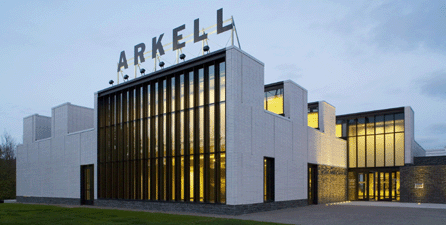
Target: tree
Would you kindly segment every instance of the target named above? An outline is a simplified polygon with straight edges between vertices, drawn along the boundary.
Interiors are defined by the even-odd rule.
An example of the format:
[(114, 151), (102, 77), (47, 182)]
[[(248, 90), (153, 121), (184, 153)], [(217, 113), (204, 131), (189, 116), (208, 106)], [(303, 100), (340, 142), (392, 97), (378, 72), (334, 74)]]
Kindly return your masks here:
[(6, 161), (15, 159), (15, 152), (17, 145), (14, 139), (6, 130), (1, 138), (0, 151), (0, 159), (6, 160), (8, 160)]
[(17, 144), (12, 136), (9, 133), (5, 132), (1, 137), (0, 150), (0, 199), (14, 199), (16, 196), (16, 164), (15, 151), (17, 147)]

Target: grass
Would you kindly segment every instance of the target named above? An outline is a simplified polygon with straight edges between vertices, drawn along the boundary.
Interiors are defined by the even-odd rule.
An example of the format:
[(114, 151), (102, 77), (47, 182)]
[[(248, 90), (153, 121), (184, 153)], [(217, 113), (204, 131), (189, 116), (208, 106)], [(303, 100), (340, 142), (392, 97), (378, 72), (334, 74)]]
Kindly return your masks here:
[(82, 207), (70, 208), (46, 205), (20, 204), (14, 204), (6, 203), (0, 205), (0, 224), (84, 224), (243, 224), (275, 224), (253, 221), (219, 218), (171, 214), (134, 211), (129, 211), (109, 209), (85, 208)]

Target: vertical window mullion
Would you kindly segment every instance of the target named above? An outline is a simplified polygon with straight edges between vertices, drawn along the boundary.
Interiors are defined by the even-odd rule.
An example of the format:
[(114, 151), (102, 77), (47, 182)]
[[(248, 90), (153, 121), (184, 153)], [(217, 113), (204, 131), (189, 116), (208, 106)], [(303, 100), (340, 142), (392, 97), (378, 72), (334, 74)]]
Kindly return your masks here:
[(121, 127), (122, 123), (121, 118), (121, 94), (122, 93), (118, 92), (116, 98), (116, 124), (117, 130), (116, 128), (117, 144), (116, 143), (117, 151), (118, 171), (118, 180), (116, 185), (118, 188), (118, 193), (117, 198), (123, 198), (123, 172), (121, 167), (122, 163), (122, 131)]
[(141, 149), (140, 136), (141, 138), (140, 130), (141, 132), (140, 125), (141, 127), (140, 121), (141, 115), (140, 117), (141, 109), (141, 99), (140, 86), (136, 87), (135, 105), (134, 109), (135, 111), (135, 116), (136, 118), (134, 119), (136, 127), (135, 132), (136, 139), (135, 142), (135, 166), (136, 168), (134, 173), (135, 175), (136, 181), (134, 182), (136, 186), (135, 191), (136, 191), (135, 196), (136, 199), (141, 199), (141, 184), (140, 163), (140, 153)]
[(204, 154), (205, 152), (204, 159), (204, 202), (209, 202), (211, 201), (210, 196), (210, 155), (209, 156), (210, 150), (210, 138), (209, 131), (210, 133), (209, 123), (210, 125), (209, 118), (209, 102), (210, 102), (209, 98), (210, 90), (209, 91), (210, 82), (209, 69), (212, 68), (211, 65), (207, 65), (209, 66), (205, 66), (204, 71), (204, 118), (200, 118), (203, 120), (204, 124), (204, 136), (203, 134), (204, 142)]
[(129, 128), (130, 140), (129, 144), (130, 146), (129, 150), (130, 154), (130, 187), (131, 185), (130, 191), (130, 195), (131, 195), (130, 199), (135, 199), (135, 177), (134, 175), (135, 171), (134, 167), (135, 157), (135, 150), (136, 146), (135, 139), (135, 135), (134, 122), (135, 124), (134, 115), (134, 108), (135, 100), (134, 89), (130, 87), (129, 92)]
[(163, 171), (164, 166), (163, 155), (164, 151), (163, 134), (163, 126), (164, 120), (163, 122), (164, 117), (163, 115), (164, 109), (163, 104), (164, 106), (164, 98), (163, 93), (164, 91), (163, 80), (159, 80), (158, 87), (158, 141), (158, 174), (158, 199), (160, 200), (164, 200), (164, 169)]
[(173, 187), (172, 184), (173, 178), (172, 163), (172, 159), (174, 148), (172, 148), (172, 144), (174, 141), (174, 136), (172, 130), (172, 118), (174, 109), (172, 105), (174, 94), (172, 94), (172, 80), (175, 77), (168, 77), (166, 83), (167, 87), (165, 87), (167, 96), (165, 97), (166, 101), (166, 124), (165, 126), (166, 130), (166, 134), (165, 141), (166, 139), (165, 147), (167, 148), (166, 167), (166, 186), (167, 184), (166, 191), (167, 191), (166, 196), (166, 200), (172, 200), (172, 191)]
[(150, 137), (152, 137), (150, 140), (150, 193), (150, 199), (155, 201), (156, 197), (155, 195), (156, 191), (156, 181), (155, 176), (156, 178), (155, 169), (155, 158), (156, 154), (155, 149), (156, 149), (155, 144), (156, 137), (155, 120), (155, 112), (156, 108), (155, 95), (155, 82), (151, 82), (150, 95), (150, 105), (151, 103), (150, 112), (151, 117), (150, 122)]
[(175, 123), (175, 149), (174, 147), (175, 155), (175, 173), (176, 177), (175, 181), (173, 185), (175, 185), (175, 201), (180, 201), (181, 199), (181, 160), (180, 154), (181, 150), (181, 139), (180, 135), (184, 135), (180, 133), (180, 128), (185, 125), (180, 124), (180, 112), (181, 108), (180, 106), (182, 97), (180, 94), (180, 87), (181, 83), (180, 79), (180, 75), (177, 74), (175, 77), (175, 84), (174, 88), (175, 94), (175, 108), (176, 112), (174, 118), (171, 119), (173, 119), (173, 123)]
[(143, 140), (142, 144), (143, 154), (142, 160), (143, 158), (143, 175), (142, 173), (143, 180), (142, 178), (143, 186), (143, 194), (142, 198), (146, 200), (148, 199), (148, 179), (147, 162), (148, 154), (147, 150), (148, 146), (148, 142), (147, 139), (148, 135), (147, 130), (148, 132), (147, 117), (147, 107), (148, 101), (147, 84), (143, 84), (143, 91), (142, 95), (143, 95), (142, 99), (143, 103), (142, 108), (143, 108), (142, 113), (142, 119), (143, 117), (142, 124), (143, 122), (142, 127), (143, 131), (142, 132)]
[(197, 106), (199, 105), (200, 98), (199, 87), (199, 74), (198, 68), (194, 68), (194, 97), (193, 95), (194, 101), (194, 108), (193, 106), (194, 112), (193, 120), (194, 128), (194, 201), (199, 203), (200, 199), (200, 167), (199, 169), (200, 163), (200, 144), (199, 117), (199, 110)]
[(189, 101), (190, 93), (190, 84), (189, 71), (184, 71), (184, 92), (183, 96), (184, 100), (184, 121), (183, 119), (184, 125), (184, 161), (184, 201), (189, 202), (190, 200), (190, 163), (189, 159), (190, 153), (190, 131), (189, 127), (191, 122), (189, 119), (190, 118), (189, 111), (190, 99)]

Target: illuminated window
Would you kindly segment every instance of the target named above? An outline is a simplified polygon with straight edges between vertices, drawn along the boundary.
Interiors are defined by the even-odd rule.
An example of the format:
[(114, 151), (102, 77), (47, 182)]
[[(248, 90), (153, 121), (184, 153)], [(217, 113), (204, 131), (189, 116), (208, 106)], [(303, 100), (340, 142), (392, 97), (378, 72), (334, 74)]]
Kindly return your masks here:
[(316, 103), (309, 103), (308, 106), (308, 126), (317, 129), (319, 129), (319, 109), (317, 101)]
[(348, 144), (349, 162), (349, 168), (353, 168), (357, 167), (356, 160), (356, 150), (357, 152), (356, 145), (356, 137), (352, 137), (348, 138)]
[(125, 89), (113, 89), (98, 94), (98, 194), (98, 199), (129, 199), (171, 201), (188, 201), (216, 203), (226, 203), (226, 195), (225, 122), (225, 92), (226, 78), (224, 57), (217, 60), (213, 59), (201, 65), (185, 68), (174, 73), (166, 71), (166, 75), (156, 77), (146, 76), (136, 84), (124, 83)]
[(282, 84), (278, 84), (271, 86), (269, 86), (265, 87), (264, 108), (269, 111), (277, 114), (282, 115), (284, 114), (284, 110), (283, 106), (284, 102), (284, 95), (283, 82)]
[(336, 124), (336, 137), (342, 137), (342, 124)]
[(400, 114), (395, 114), (395, 132), (404, 132), (404, 114), (402, 113), (398, 113)]
[[(383, 167), (404, 166), (404, 113), (397, 112), (393, 113), (398, 110), (392, 110), (391, 113), (381, 113), (377, 115), (367, 115), (365, 112), (365, 117), (357, 116), (341, 116), (337, 118), (336, 125), (336, 137), (345, 137), (343, 132), (346, 130), (348, 135), (347, 141), (348, 143), (348, 164), (349, 168), (368, 167)], [(348, 129), (342, 129), (345, 121), (348, 125)]]

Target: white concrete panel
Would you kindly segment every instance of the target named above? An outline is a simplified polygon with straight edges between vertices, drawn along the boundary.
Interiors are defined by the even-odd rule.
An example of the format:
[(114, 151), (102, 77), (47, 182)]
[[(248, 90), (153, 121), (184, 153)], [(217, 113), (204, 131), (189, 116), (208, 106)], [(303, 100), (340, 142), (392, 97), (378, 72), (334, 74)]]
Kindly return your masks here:
[[(35, 115), (24, 119), (25, 127), (30, 126), (29, 132), (28, 136), (35, 136), (36, 126), (41, 127), (49, 125), (48, 121), (52, 121), (51, 128), (54, 128), (53, 136), (49, 138), (35, 141), (27, 137), (23, 139), (29, 142), (19, 147), (17, 157), (17, 195), (22, 196), (47, 197), (76, 198), (80, 198), (80, 173), (81, 157), (84, 163), (92, 164), (96, 164), (96, 133), (94, 129), (87, 130), (69, 134), (67, 133), (68, 121), (68, 116), (71, 104), (68, 103), (52, 108), (53, 117), (49, 119), (41, 116)], [(77, 114), (82, 114), (86, 109), (82, 107), (71, 107)], [(91, 108), (87, 110), (92, 112), (90, 117), (93, 118), (94, 114)]]
[(51, 163), (51, 140), (41, 140), (43, 141), (39, 141), (35, 142), (38, 144), (38, 152), (39, 160), (38, 158), (39, 163), (47, 164)]
[(336, 134), (336, 118), (335, 107), (331, 105), (324, 101), (320, 101), (322, 102), (319, 102), (319, 111), (320, 109), (319, 116), (319, 124), (323, 126), (320, 130), (324, 133), (329, 136), (335, 136)]
[[(275, 187), (276, 201), (295, 200), (299, 198), (306, 199), (306, 167), (307, 163), (306, 118), (306, 91), (292, 81), (288, 81), (284, 84), (285, 92), (285, 113), (290, 114), (288, 118), (263, 110), (263, 83), (259, 82), (259, 74), (263, 76), (263, 64), (235, 48), (229, 48), (227, 52), (227, 98), (227, 181), (227, 204), (247, 204), (263, 202), (263, 157), (271, 157), (275, 158)], [(305, 179), (303, 183), (300, 179)]]
[(93, 122), (94, 124), (94, 109), (78, 106), (69, 104), (71, 105), (67, 106), (69, 107), (68, 116), (68, 133), (71, 133), (87, 129), (90, 129), (94, 127)]
[(92, 130), (80, 133), (81, 138), (80, 139), (80, 159), (81, 165), (95, 164), (97, 160), (96, 156), (97, 152), (92, 151), (92, 149), (95, 149), (95, 145), (94, 136), (95, 130)]
[(34, 131), (33, 133), (34, 127), (34, 119), (33, 115), (31, 116), (25, 117), (23, 120), (23, 143), (30, 143), (34, 141), (35, 140), (33, 134), (34, 136)]
[[(67, 135), (66, 139), (65, 140), (65, 157), (66, 159), (75, 160), (80, 164), (80, 134), (75, 134), (73, 135)], [(70, 157), (74, 157), (77, 156), (77, 159), (70, 159)]]
[(52, 148), (51, 161), (54, 162), (59, 162), (63, 160), (65, 153), (65, 140), (66, 136), (61, 136), (53, 138), (52, 139)]
[(404, 107), (405, 125), (405, 164), (412, 164), (413, 162), (413, 154), (414, 126), (414, 113), (411, 107)]
[(327, 135), (314, 128), (308, 127), (308, 161), (309, 163), (325, 165), (340, 167), (346, 168), (347, 156), (347, 144), (345, 140), (332, 136)]
[(52, 110), (52, 137), (65, 136), (68, 132), (67, 122), (68, 120), (68, 104), (70, 103), (66, 103), (59, 106), (54, 107)]
[(35, 127), (33, 131), (35, 132), (35, 140), (39, 140), (51, 137), (51, 117), (36, 115), (35, 116)]

